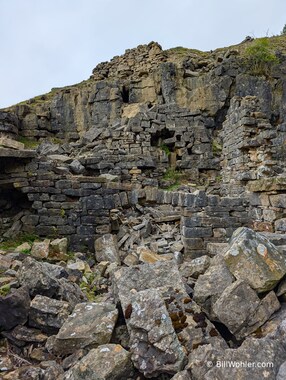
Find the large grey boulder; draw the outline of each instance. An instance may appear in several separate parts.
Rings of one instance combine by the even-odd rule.
[[[247,338],[239,348],[235,349],[228,349],[223,352],[223,356],[217,357],[209,365],[210,370],[205,375],[203,379],[207,380],[224,379],[249,380],[247,379],[258,380],[264,379],[271,380],[276,380],[276,376],[282,363],[285,361],[286,356],[286,352],[282,344],[277,340],[265,337],[261,339]]]
[[[241,227],[235,231],[231,239],[229,249],[224,255],[224,259],[227,266],[231,273],[238,279],[244,280],[254,289],[258,292],[265,292],[273,289],[286,273],[286,260],[282,253],[270,242],[263,236],[246,227]]]
[[[200,305],[202,309],[207,315],[211,320],[217,320],[216,316],[213,311],[213,306],[222,293],[227,287],[233,283],[235,279],[226,266],[222,258],[215,258],[206,272],[198,277],[198,279],[195,284],[193,297],[194,301]]]
[[[93,349],[69,370],[64,376],[64,380],[120,380],[127,379],[132,373],[132,364],[130,358],[132,355],[121,346],[114,344],[107,344],[105,345],[101,345],[97,348]]]
[[[59,284],[56,278],[53,277],[51,272],[48,267],[41,263],[30,257],[27,257],[23,262],[23,264],[19,271],[18,277],[21,285],[27,286],[31,295],[34,296],[38,294],[44,295],[48,297],[52,297],[58,292],[59,288]]]
[[[71,354],[77,350],[86,347],[93,348],[110,342],[111,336],[118,316],[118,312],[114,304],[106,303],[98,303],[93,302],[78,304],[66,320],[60,329],[57,335],[48,340],[47,345],[48,350],[56,354],[63,355]]]
[[[161,293],[169,289],[176,289],[181,293],[185,293],[187,297],[184,285],[179,272],[177,264],[173,260],[171,261],[157,262],[153,264],[145,264],[128,267],[122,267],[112,273],[112,281],[114,294],[117,300],[120,300],[123,310],[130,304],[132,292],[131,294],[132,289],[138,292],[144,290],[153,288],[158,290]]]
[[[225,325],[235,336],[239,341],[251,333],[255,331],[267,321],[273,313],[280,308],[280,304],[274,292],[267,293],[266,297],[260,300],[255,291],[245,282],[241,280],[237,280],[225,289],[213,306],[213,310],[219,321]]]
[[[20,287],[22,288],[12,290],[11,293],[4,297],[0,297],[0,330],[9,330],[18,325],[25,324],[27,320],[30,306],[30,298],[28,288],[24,287]]]
[[[155,377],[162,373],[174,374],[183,369],[187,359],[183,349],[176,335],[170,316],[163,300],[159,292],[154,289],[149,289],[133,294],[130,306],[130,316],[125,314],[125,316],[128,320],[128,327],[130,335],[130,346],[132,354],[132,360],[135,367],[147,377]]]

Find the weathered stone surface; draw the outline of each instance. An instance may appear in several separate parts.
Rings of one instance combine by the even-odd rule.
[[[98,262],[105,261],[115,262],[119,264],[120,264],[119,250],[118,249],[117,239],[115,235],[107,234],[99,238],[95,241],[95,255],[96,259]]]
[[[164,261],[171,260],[175,257],[173,255],[169,255],[165,254],[160,255],[156,253],[145,247],[138,247],[137,252],[137,253],[139,256],[139,261],[143,263],[149,263],[151,264],[160,261]]]
[[[199,276],[194,288],[194,296],[193,294],[194,301],[198,303],[211,320],[215,320],[217,318],[213,312],[213,306],[216,301],[220,296],[225,289],[234,282],[234,278],[222,260],[218,260],[218,263],[212,264],[204,274]]]
[[[133,295],[130,307],[131,313],[129,319],[125,310],[125,316],[128,320],[127,324],[130,335],[130,344],[133,364],[147,377],[153,377],[163,373],[176,373],[182,369],[186,362],[186,357],[183,349],[179,342],[174,330],[171,319],[166,308],[165,304],[158,291],[150,288],[149,290],[141,291]]]
[[[55,300],[41,295],[37,295],[32,301],[30,306],[29,319],[29,325],[40,329],[47,332],[57,332],[63,324],[67,318],[71,311],[71,307],[67,302],[63,301]]]
[[[286,361],[284,362],[283,362],[279,368],[276,378],[276,380],[284,380],[286,377]]]
[[[38,367],[28,366],[23,366],[13,371],[3,375],[2,379],[5,380],[22,380],[26,379],[37,380],[43,380],[44,370]]]
[[[49,249],[48,257],[51,259],[54,259],[59,261],[61,260],[65,260],[67,257],[67,251],[68,243],[67,238],[59,238],[50,242]]]
[[[18,150],[23,150],[25,146],[24,145],[24,144],[12,139],[5,137],[1,137],[0,135],[0,145],[1,147],[10,148]]]
[[[29,328],[25,326],[17,325],[11,332],[11,336],[18,341],[29,343],[43,343],[47,340],[48,336],[44,334],[41,330],[38,330],[33,328]]]
[[[27,287],[24,286],[20,288],[12,290],[11,293],[4,297],[0,297],[0,330],[9,330],[18,325],[25,324],[27,320],[30,306],[30,299],[29,292]]]
[[[38,241],[34,242],[31,251],[31,256],[38,259],[44,259],[48,257],[49,253],[49,247],[50,241],[51,240],[47,239],[39,243]]]
[[[122,347],[123,346],[112,344],[108,344],[104,345],[100,345],[98,348],[90,350],[88,354],[85,356],[66,373],[63,380],[120,380],[127,379],[132,373],[132,369],[133,367],[130,358],[131,354]]]
[[[184,371],[182,371],[178,373],[174,376],[173,376],[171,380],[191,380],[191,377],[188,371],[186,370]]]
[[[47,342],[47,346],[49,350],[57,354],[64,355],[73,353],[78,349],[88,347],[90,348],[100,346],[98,345],[109,343],[117,318],[118,312],[115,306],[109,303],[82,303],[77,305],[70,316],[66,320],[53,341]]]
[[[184,262],[179,268],[180,272],[183,277],[192,277],[196,279],[202,274],[206,272],[206,271],[210,265],[210,258],[207,256],[203,256],[192,260],[189,262]]]
[[[228,268],[237,279],[242,279],[249,283],[252,288],[259,292],[269,291],[275,287],[275,286],[286,273],[286,263],[283,256],[274,245],[261,235],[247,228],[239,228],[233,235],[230,244],[230,248],[224,255],[224,259]]]
[[[159,262],[152,264],[145,264],[134,266],[127,268],[122,267],[114,272],[112,276],[113,287],[115,296],[120,299],[124,311],[131,300],[131,290],[135,289],[137,292],[148,289],[156,289],[162,292],[169,288],[176,289],[182,293],[186,293],[185,288],[178,270],[177,264],[173,261],[168,261],[164,262]]]
[[[238,280],[226,288],[213,306],[213,311],[219,321],[225,325],[235,336],[239,340],[240,340],[251,333],[255,331],[268,320],[271,315],[280,308],[280,304],[274,292],[269,293],[264,299],[260,300],[255,291],[245,282],[241,280]]]
[[[19,281],[21,285],[27,286],[31,295],[34,296],[37,294],[45,295],[46,296],[51,297],[56,294],[59,289],[59,283],[55,278],[51,276],[51,272],[46,266],[30,257],[27,257],[23,262],[23,264],[19,272]]]
[[[250,378],[256,380],[266,379],[275,380],[281,364],[285,361],[286,353],[284,347],[278,340],[274,340],[270,338],[254,339],[256,338],[247,338],[238,349],[229,349],[225,350],[222,357],[217,357],[210,367],[212,367],[205,375],[204,379],[208,380],[219,379],[228,379],[234,377],[239,380],[245,380]],[[222,365],[227,362],[246,363],[246,364],[234,364],[234,367],[229,365]],[[246,365],[249,363],[256,363],[253,365]]]

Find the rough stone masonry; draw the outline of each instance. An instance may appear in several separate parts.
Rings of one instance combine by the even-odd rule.
[[[286,65],[285,36],[269,38],[269,44],[280,61],[260,75],[252,72],[246,62],[245,49],[255,40],[207,53],[179,47],[165,51],[155,42],[140,46],[97,66],[89,79],[73,86],[52,89],[50,93],[34,98],[0,111],[0,375],[5,379],[138,380],[148,378],[183,380],[194,379],[276,379],[286,378],[285,304],[286,200],[286,108]],[[236,376],[231,368],[219,368],[216,363],[221,359],[270,362],[273,366],[262,368],[236,368]]]

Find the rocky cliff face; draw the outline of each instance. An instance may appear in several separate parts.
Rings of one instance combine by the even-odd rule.
[[[140,46],[97,66],[89,79],[77,85],[54,89],[49,93],[0,111],[0,245],[6,252],[16,239],[21,242],[28,237],[29,244],[17,250],[29,252],[34,258],[25,258],[22,253],[11,252],[0,259],[5,275],[0,284],[10,290],[0,303],[0,310],[10,310],[11,322],[4,312],[0,325],[8,341],[29,351],[28,357],[43,366],[6,373],[5,378],[27,378],[29,371],[37,378],[51,379],[62,376],[66,379],[100,378],[105,379],[169,378],[177,372],[176,380],[230,378],[230,372],[221,373],[218,367],[211,369],[197,363],[210,356],[213,363],[224,357],[255,357],[255,347],[269,346],[275,368],[266,375],[274,379],[278,371],[284,373],[285,350],[278,326],[284,315],[284,307],[273,327],[261,327],[280,306],[279,301],[285,298],[284,263],[286,220],[286,178],[285,167],[286,149],[286,57],[285,36],[269,39],[270,46],[280,61],[255,74],[249,64],[245,49],[256,41],[247,41],[239,45],[206,53],[182,48],[165,51],[156,42]],[[66,361],[48,371],[43,362],[72,354]],[[83,303],[87,297],[100,297],[100,303]],[[108,355],[111,366],[100,371]],[[49,263],[63,260],[65,269]],[[37,336],[33,328],[41,330],[46,336]],[[247,373],[241,370],[239,379],[247,379]],[[261,379],[261,373],[253,371],[254,378]],[[71,259],[67,250],[78,253]],[[245,303],[245,298],[252,304],[250,310]],[[43,241],[30,244],[35,237]],[[246,226],[263,234],[257,235]],[[35,340],[38,351],[31,347]],[[118,313],[115,303],[122,305]],[[7,363],[13,368],[8,354]],[[226,310],[235,310],[233,316]]]

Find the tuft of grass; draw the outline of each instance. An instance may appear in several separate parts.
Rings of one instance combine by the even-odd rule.
[[[95,284],[97,275],[96,274],[92,272],[87,272],[89,273],[85,273],[79,286],[90,302],[91,301],[95,301],[96,299],[96,295],[97,287]]]
[[[212,151],[215,156],[220,156],[220,155],[222,151],[222,147],[220,143],[215,139],[212,142]]]
[[[162,144],[160,147],[161,150],[164,151],[167,156],[168,156],[172,153],[171,152],[169,148],[166,144]]]
[[[39,143],[37,140],[27,138],[23,136],[20,136],[18,139],[19,142],[23,143],[26,149],[34,149],[38,147]]]
[[[279,63],[279,61],[275,54],[273,47],[271,45],[269,38],[265,37],[254,40],[250,46],[246,48],[245,53],[246,63],[248,67],[249,72],[253,75],[259,75],[257,76],[263,75],[267,76],[270,74],[272,66]]]
[[[11,289],[10,284],[6,284],[0,287],[0,296],[3,297],[4,297],[9,294],[9,293]]]
[[[6,251],[15,249],[15,248],[24,243],[27,242],[31,244],[36,240],[40,238],[36,235],[34,234],[30,234],[24,233],[13,239],[8,239],[0,243],[0,250],[2,250]],[[22,252],[25,253],[29,253],[27,252]]]

